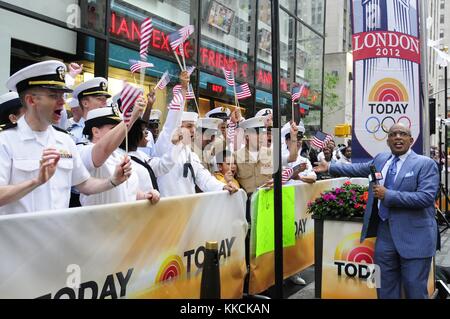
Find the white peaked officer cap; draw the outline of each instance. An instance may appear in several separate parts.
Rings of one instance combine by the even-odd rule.
[[[108,124],[113,124],[113,125],[117,124],[121,122],[121,117],[120,113],[116,107],[104,107],[89,111],[85,123],[85,127],[83,130],[83,134],[88,135],[93,127],[97,127]]]
[[[262,129],[260,128],[266,129],[265,120],[266,122],[267,116],[260,116],[256,117],[257,116],[245,120],[239,124],[239,128],[240,127],[246,130],[247,129]]]
[[[183,112],[182,118],[182,122],[187,121],[191,121],[196,123],[198,119],[198,114],[194,112]]]
[[[255,117],[267,116],[272,114],[272,109],[268,108],[266,108],[259,110],[255,115]]]
[[[151,112],[149,120],[151,122],[159,122],[162,115],[162,113],[161,111],[157,109],[153,109]]]
[[[290,126],[291,128],[290,122],[288,122],[282,127],[281,132],[281,137],[283,138],[288,134],[290,134]],[[303,122],[299,121],[301,122],[297,125],[298,131],[298,132],[304,134],[305,132],[305,128]]]
[[[0,96],[0,107],[2,107],[9,104],[16,103],[18,102],[20,104],[19,96],[17,92],[8,92],[8,93],[1,95]]]
[[[200,128],[212,130],[218,130],[218,126],[224,122],[221,119],[217,118],[199,118],[197,122],[197,128]]]
[[[71,99],[66,100],[67,105],[71,108],[69,109],[73,109],[79,107],[80,107],[79,102],[78,100],[74,98],[69,98]]]
[[[230,117],[231,113],[230,109],[226,107],[218,107],[211,110],[205,114],[205,117],[208,118],[217,118],[221,119],[228,118]]]
[[[75,88],[73,92],[73,97],[79,100],[84,97],[93,96],[105,96],[109,98],[111,96],[108,92],[108,82],[105,78],[101,77],[97,77],[82,83]]]
[[[42,62],[33,64],[15,73],[7,80],[6,85],[8,90],[20,93],[31,88],[42,88],[67,92],[72,92],[72,90],[66,86],[65,81],[66,66],[62,62],[54,60]]]

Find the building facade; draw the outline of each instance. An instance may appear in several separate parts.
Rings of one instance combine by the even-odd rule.
[[[324,97],[323,130],[328,133],[334,134],[334,128],[339,124],[352,124],[353,77],[352,73],[353,69],[352,43],[351,14],[350,0],[335,0],[333,1],[327,1],[326,16],[325,48],[324,77],[324,81],[325,93]],[[343,143],[344,139],[338,137],[337,142]]]
[[[9,75],[30,64],[52,58],[61,60],[67,63],[75,61],[84,65],[84,72],[77,79],[78,83],[96,76],[108,77],[110,94],[119,93],[123,80],[140,85],[147,91],[154,87],[163,73],[168,70],[172,81],[166,89],[157,91],[157,101],[155,107],[164,111],[172,96],[171,89],[176,83],[180,69],[168,42],[168,35],[185,25],[194,25],[196,31],[183,46],[187,65],[197,67],[191,78],[201,116],[216,106],[230,107],[235,104],[233,89],[227,86],[223,76],[222,67],[233,70],[238,84],[248,83],[253,97],[239,101],[244,117],[253,116],[260,108],[273,107],[271,89],[272,84],[271,49],[271,15],[270,0],[201,0],[197,1],[181,0],[51,0],[31,2],[20,0],[0,1],[0,82],[4,84]],[[325,0],[281,0],[280,5],[281,105],[282,122],[288,121],[291,117],[290,91],[293,85],[303,85],[307,88],[299,101],[303,108],[295,107],[297,117],[304,116],[303,120],[309,130],[314,131],[321,128],[323,95],[323,67],[325,8]],[[146,17],[151,17],[154,29],[150,44],[148,61],[154,64],[154,68],[147,69],[144,77],[129,73],[130,59],[139,60],[140,25]],[[196,104],[190,100],[188,107],[191,111],[196,109]],[[5,87],[0,85],[0,92],[5,92]]]

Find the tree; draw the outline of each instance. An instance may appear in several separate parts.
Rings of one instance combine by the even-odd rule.
[[[324,78],[324,109],[328,112],[335,112],[343,109],[344,107],[341,102],[338,94],[336,94],[336,87],[339,80],[339,76],[335,73],[326,72]]]

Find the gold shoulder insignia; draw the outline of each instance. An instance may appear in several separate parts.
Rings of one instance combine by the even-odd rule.
[[[0,127],[0,132],[13,128],[17,127],[17,123],[7,123],[5,124],[1,124]]]

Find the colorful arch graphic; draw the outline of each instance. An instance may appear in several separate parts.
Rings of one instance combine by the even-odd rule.
[[[349,235],[342,240],[336,247],[334,259],[358,263],[374,264],[374,255],[375,239],[371,238],[367,239],[362,243],[360,243],[360,231]]]
[[[165,259],[160,268],[156,277],[155,282],[156,283],[164,282],[165,281],[170,280],[185,273],[185,269],[184,265],[180,256],[176,255],[171,255]]]
[[[409,101],[408,93],[404,85],[399,81],[393,78],[384,78],[375,83],[373,87],[370,92],[369,101],[374,102],[374,101],[383,102],[392,102]]]

